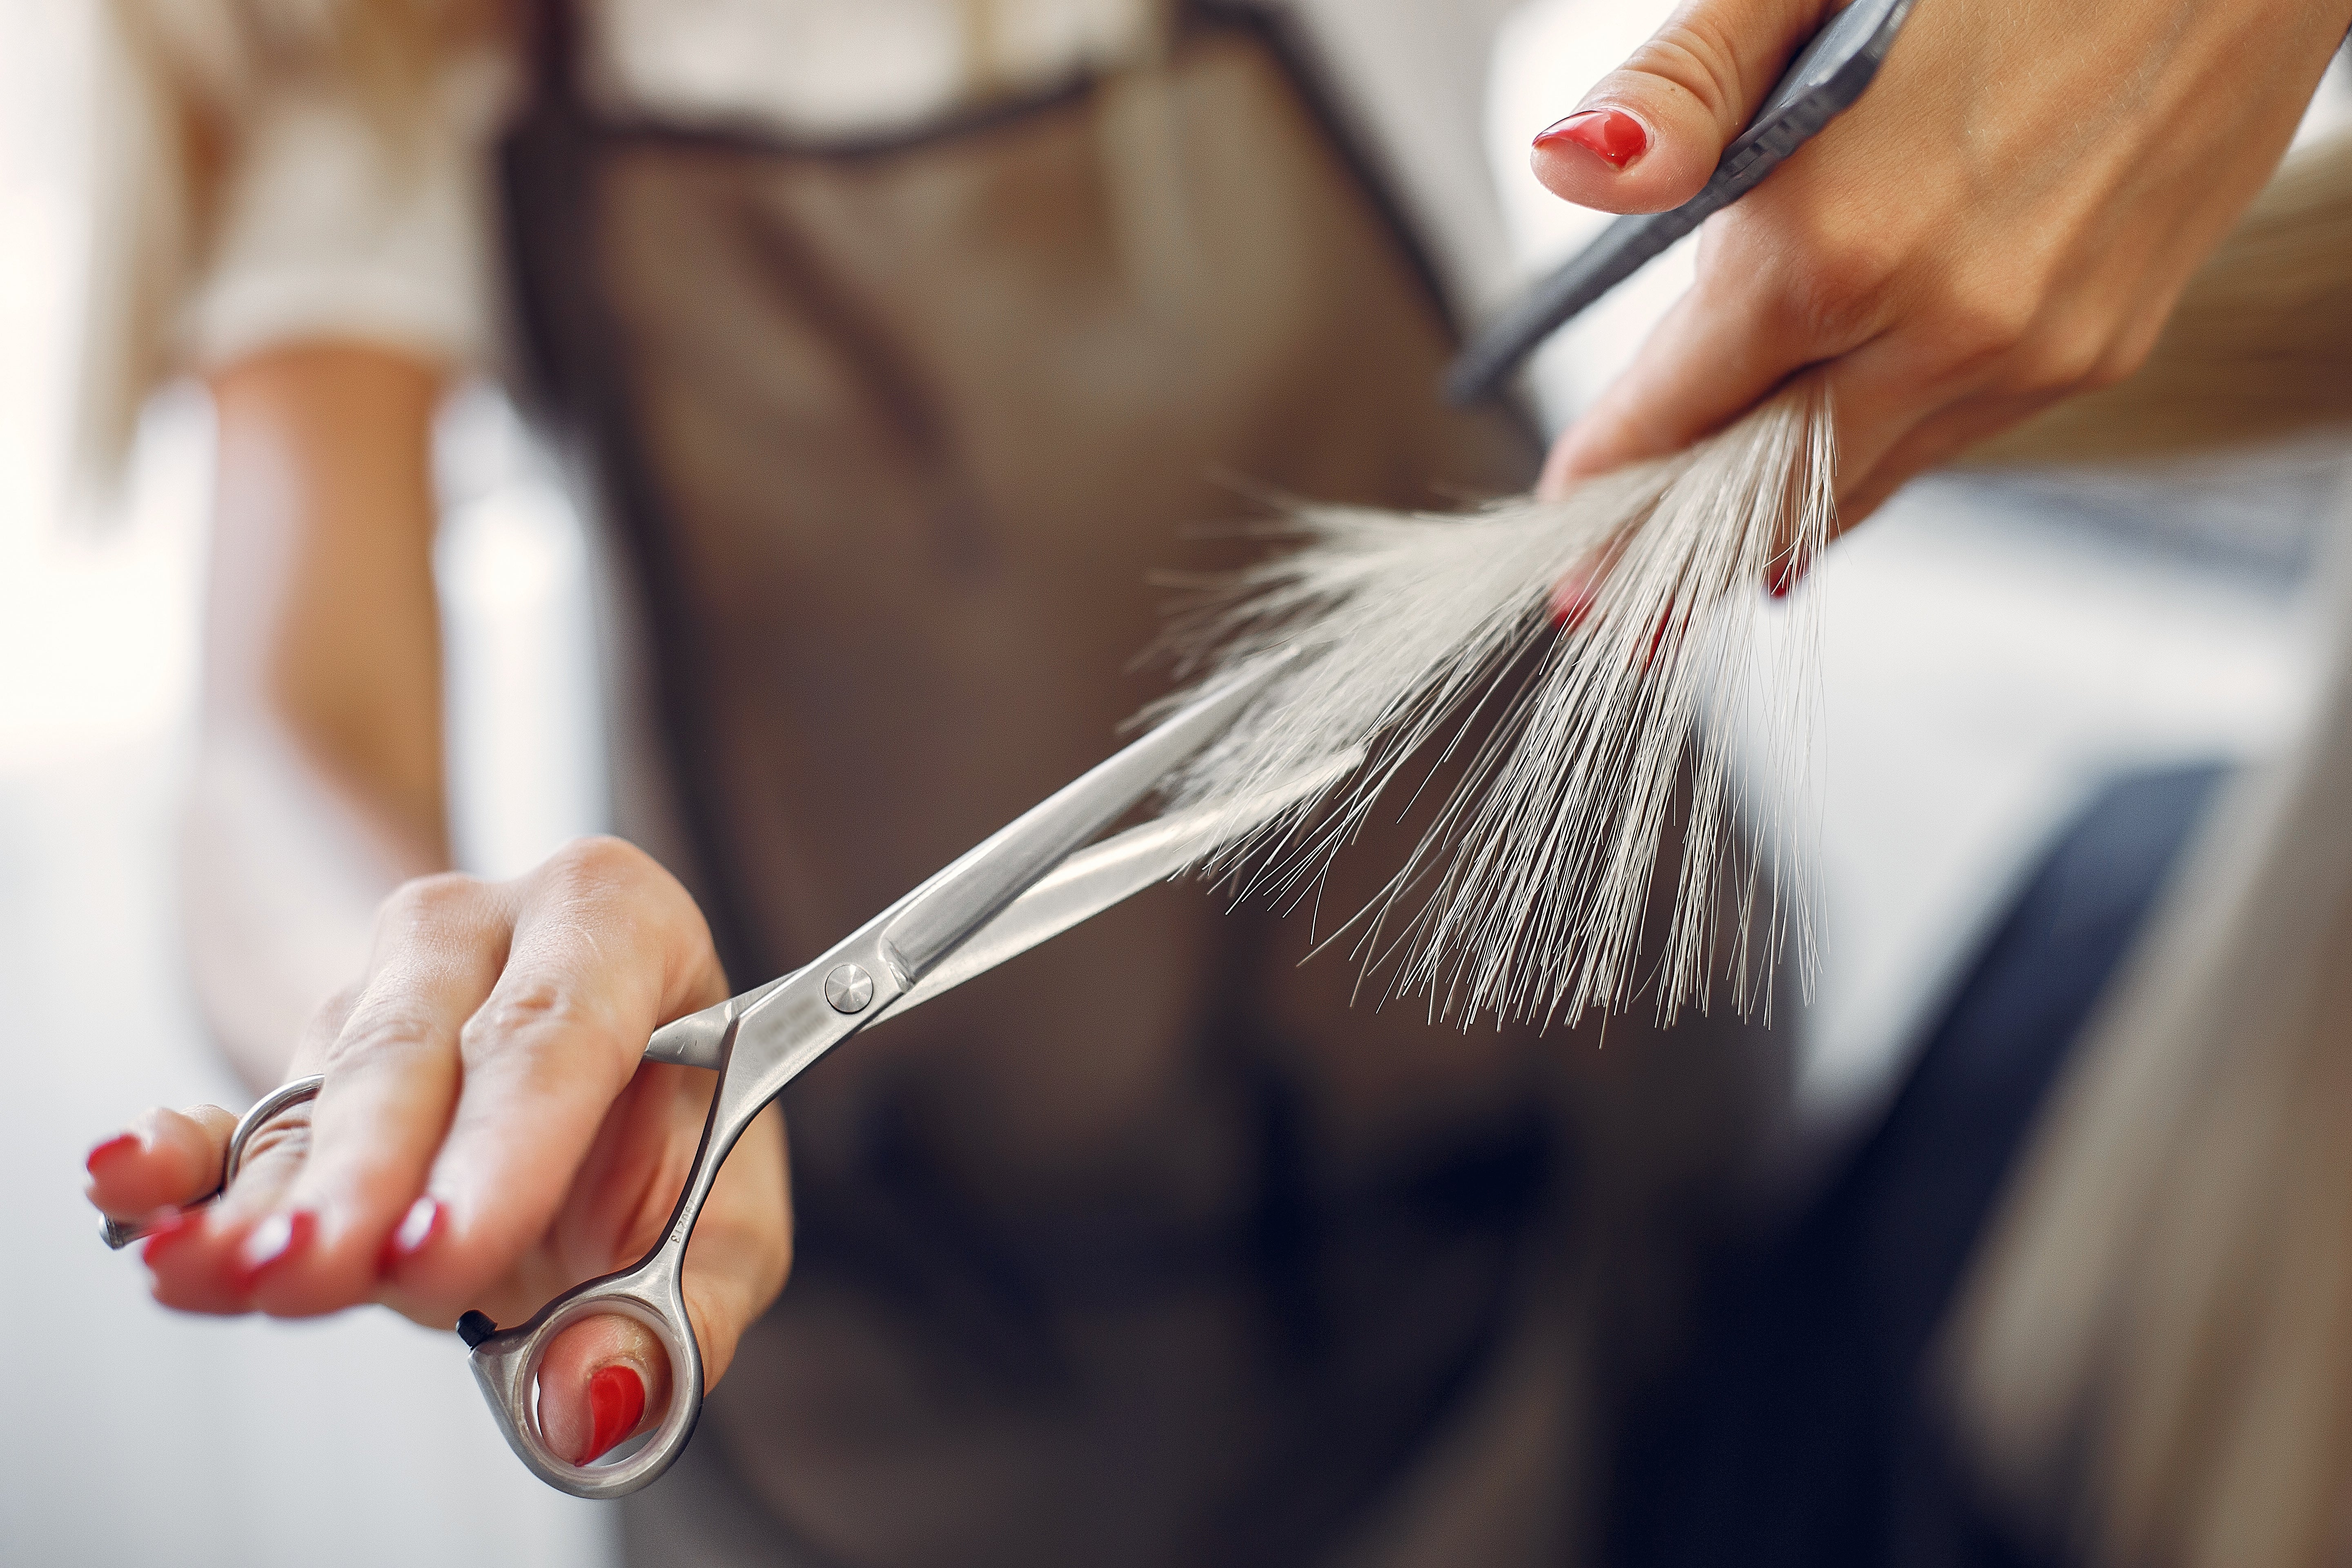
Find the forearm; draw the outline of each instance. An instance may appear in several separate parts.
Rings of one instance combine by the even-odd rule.
[[[183,828],[182,900],[194,985],[211,1027],[243,1076],[257,1085],[278,1081],[304,1022],[336,985],[363,967],[373,910],[395,884],[447,865],[437,617],[429,562],[435,515],[428,447],[438,381],[430,368],[380,350],[320,346],[283,352],[236,365],[212,379],[219,428],[211,574],[207,583],[201,745]]]
[[[209,1030],[242,1079],[257,1091],[280,1081],[304,1024],[334,990],[364,969],[375,909],[400,881],[446,868],[446,855],[436,842],[419,842],[305,758],[299,736],[251,725],[235,733],[206,733],[194,772],[181,825],[180,902],[191,981]]]

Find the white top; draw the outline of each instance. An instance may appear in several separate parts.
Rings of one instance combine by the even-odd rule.
[[[356,105],[310,82],[278,82],[250,112],[245,143],[226,184],[215,247],[182,319],[182,353],[194,369],[209,370],[289,341],[321,338],[383,343],[457,364],[485,363],[493,341],[487,152],[510,95],[502,61],[478,58],[446,69],[438,84],[442,102],[420,122],[419,142],[402,156]]]
[[[464,367],[490,363],[497,339],[487,153],[513,95],[512,62],[478,56],[448,66],[421,146],[400,156],[355,104],[300,80],[269,84],[226,188],[216,246],[182,318],[183,355],[205,369],[299,337],[382,342]],[[858,138],[912,130],[963,109],[1032,93],[1146,55],[1155,42],[1162,0],[589,0],[585,88],[604,110],[688,123],[748,125],[806,138]],[[1514,0],[1264,0],[1324,68],[1363,151],[1385,169],[1460,309],[1483,312],[1505,294],[1514,275],[1484,150],[1480,115],[1495,26]]]

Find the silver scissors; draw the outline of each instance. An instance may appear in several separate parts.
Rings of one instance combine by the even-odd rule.
[[[1162,816],[1083,849],[1184,762],[1220,735],[1288,660],[1278,651],[1253,662],[992,836],[803,968],[655,1031],[645,1059],[715,1070],[719,1079],[692,1167],[660,1241],[632,1267],[567,1289],[524,1323],[501,1330],[478,1310],[461,1317],[456,1328],[470,1348],[472,1370],[510,1447],[541,1479],[577,1498],[616,1499],[650,1484],[676,1460],[693,1433],[703,1402],[703,1365],[680,1291],[686,1247],[725,1158],[751,1121],[809,1066],[857,1031],[938,995],[1195,863],[1219,843],[1309,797],[1352,768],[1357,758],[1339,758],[1235,806],[1210,806]],[[604,1461],[576,1466],[551,1450],[539,1426],[537,1378],[549,1345],[567,1326],[601,1312],[635,1319],[662,1342],[670,1364],[672,1397],[661,1423],[648,1436]],[[274,1115],[317,1094],[322,1078],[291,1080],[249,1111],[232,1140],[223,1187],[241,1160],[246,1142]]]

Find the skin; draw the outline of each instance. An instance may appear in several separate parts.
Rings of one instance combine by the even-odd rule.
[[[439,1327],[475,1306],[510,1322],[563,1287],[636,1257],[665,1217],[698,1133],[708,1079],[637,1061],[651,1029],[727,994],[700,913],[667,873],[625,844],[588,840],[517,881],[491,885],[446,874],[428,451],[437,369],[383,349],[317,343],[235,365],[214,379],[221,441],[201,764],[188,832],[191,949],[208,1015],[257,1085],[318,1069],[329,1079],[314,1111],[283,1118],[224,1203],[147,1249],[157,1300],[190,1310],[307,1316],[378,1301]],[[1843,519],[1859,521],[1906,478],[2074,391],[2113,382],[2141,363],[2186,279],[2272,170],[2352,10],[2347,0],[2061,0],[2035,7],[1924,0],[1871,95],[1703,235],[1698,280],[1632,370],[1559,443],[1546,487],[1685,446],[1799,374],[1827,377],[1838,406]],[[1715,0],[1689,7],[1580,107],[1619,108],[1646,127],[1650,150],[1623,173],[1575,147],[1538,151],[1536,171],[1563,198],[1617,213],[1663,209],[1689,196],[1826,7],[1796,0]],[[783,1283],[791,1254],[782,1126],[772,1111],[730,1158],[688,1255],[688,1297],[712,1383]],[[138,1217],[209,1188],[233,1120],[210,1107],[150,1112],[92,1159],[91,1201],[113,1217]],[[659,1351],[634,1324],[605,1319],[566,1335],[542,1383],[546,1427],[560,1451],[585,1453],[588,1377],[607,1364],[637,1371],[655,1420],[667,1392]],[[239,1261],[268,1215],[315,1215],[310,1241],[256,1275]],[[441,1225],[413,1255],[385,1247],[418,1196],[444,1205]]]
[[[2188,279],[2273,170],[2352,15],[2345,0],[2060,0],[2028,5],[1921,0],[1868,94],[1701,235],[1696,286],[1659,324],[1635,363],[1559,441],[1543,483],[1554,494],[1580,478],[1683,448],[1801,374],[1826,379],[1838,414],[1840,516],[1847,526],[1866,517],[1904,482],[2071,394],[2114,384],[2143,363]],[[1687,6],[1576,107],[1627,112],[1649,132],[1649,151],[1622,172],[1573,143],[1538,148],[1534,172],[1562,199],[1618,214],[1665,210],[1694,195],[1801,45],[1837,6],[1819,0],[1706,0]]]
[[[447,873],[429,443],[441,373],[407,356],[360,345],[315,344],[254,358],[213,378],[219,432],[202,711],[204,742],[186,831],[189,939],[201,997],[226,1051],[257,1087],[322,1070],[329,1081],[314,1107],[288,1113],[257,1141],[233,1193],[193,1223],[145,1247],[157,1300],[184,1310],[300,1317],[378,1301],[440,1329],[471,1307],[518,1322],[562,1288],[637,1257],[656,1238],[693,1152],[711,1083],[709,1075],[637,1063],[650,1030],[730,994],[699,910],[674,879],[635,847],[608,838],[579,842],[517,881],[490,884]],[[725,1370],[742,1329],[775,1298],[790,1265],[790,1218],[781,1116],[771,1110],[738,1144],[698,1226],[685,1290],[711,1383]],[[215,1107],[149,1110],[92,1161],[89,1198],[112,1218],[138,1219],[210,1190],[236,1119]],[[635,1324],[610,1318],[584,1323],[558,1341],[542,1378],[542,1425],[557,1450],[583,1458],[589,1445],[588,1379],[607,1364],[636,1370],[654,1421],[667,1398],[667,1363]],[[309,1243],[255,1275],[242,1253],[271,1214],[313,1215]],[[441,1204],[440,1222],[412,1256],[385,1245],[417,1198]]]

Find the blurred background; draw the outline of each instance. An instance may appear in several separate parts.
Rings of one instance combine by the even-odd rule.
[[[189,747],[210,438],[205,399],[180,388],[150,407],[123,503],[94,516],[68,493],[66,455],[84,252],[85,8],[0,0],[9,46],[0,51],[0,1002],[16,1091],[0,1102],[0,1241],[18,1283],[0,1305],[0,1338],[21,1356],[0,1449],[0,1557],[17,1563],[309,1563],[331,1521],[337,1562],[593,1565],[611,1555],[603,1517],[529,1480],[485,1418],[456,1342],[373,1312],[300,1326],[176,1319],[148,1303],[135,1258],[107,1254],[79,1192],[86,1148],[147,1103],[243,1100],[200,1031],[178,962],[172,900],[173,805]],[[1938,479],[1917,486],[1832,554],[1815,580],[1828,625],[1821,799],[1807,809],[1822,872],[1824,973],[1806,1028],[1805,1107],[1826,1124],[1867,1115],[1969,943],[2065,813],[2104,777],[2156,760],[2256,754],[2291,731],[2308,679],[2297,597],[2315,526],[2346,472],[2343,451],[2323,445],[2152,485]],[[472,869],[510,872],[604,818],[585,558],[576,524],[500,396],[479,388],[455,400],[444,420],[441,568],[458,847]],[[1594,223],[1547,198],[1525,174],[1525,142],[1579,87],[1514,65],[1572,58],[1608,67],[1647,30],[1641,10],[1548,3],[1527,6],[1498,55],[1492,122],[1496,169],[1530,268],[1581,241]],[[1556,420],[1600,385],[1687,275],[1687,258],[1658,265],[1548,352],[1538,374]],[[2339,68],[2315,113],[2343,118],[2351,100]]]
[[[0,1334],[27,1349],[0,1450],[0,1561],[24,1565],[260,1564],[335,1562],[592,1566],[612,1556],[600,1510],[547,1489],[517,1466],[485,1414],[457,1340],[374,1311],[301,1326],[175,1317],[147,1300],[135,1251],[110,1255],[79,1194],[82,1154],[93,1139],[149,1103],[244,1105],[245,1090],[206,1042],[182,972],[172,890],[175,807],[190,745],[212,437],[205,400],[192,388],[159,396],[146,415],[124,500],[104,516],[77,507],[68,487],[69,426],[85,252],[87,7],[0,0],[10,44],[0,51],[0,995],[6,1050],[22,1090],[0,1112],[0,1240],[20,1286],[0,1310]],[[443,448],[446,523],[439,545],[450,659],[452,770],[467,781],[454,804],[465,858],[483,869],[518,869],[603,820],[583,556],[566,503],[532,468],[502,401],[483,393],[453,403]]]

